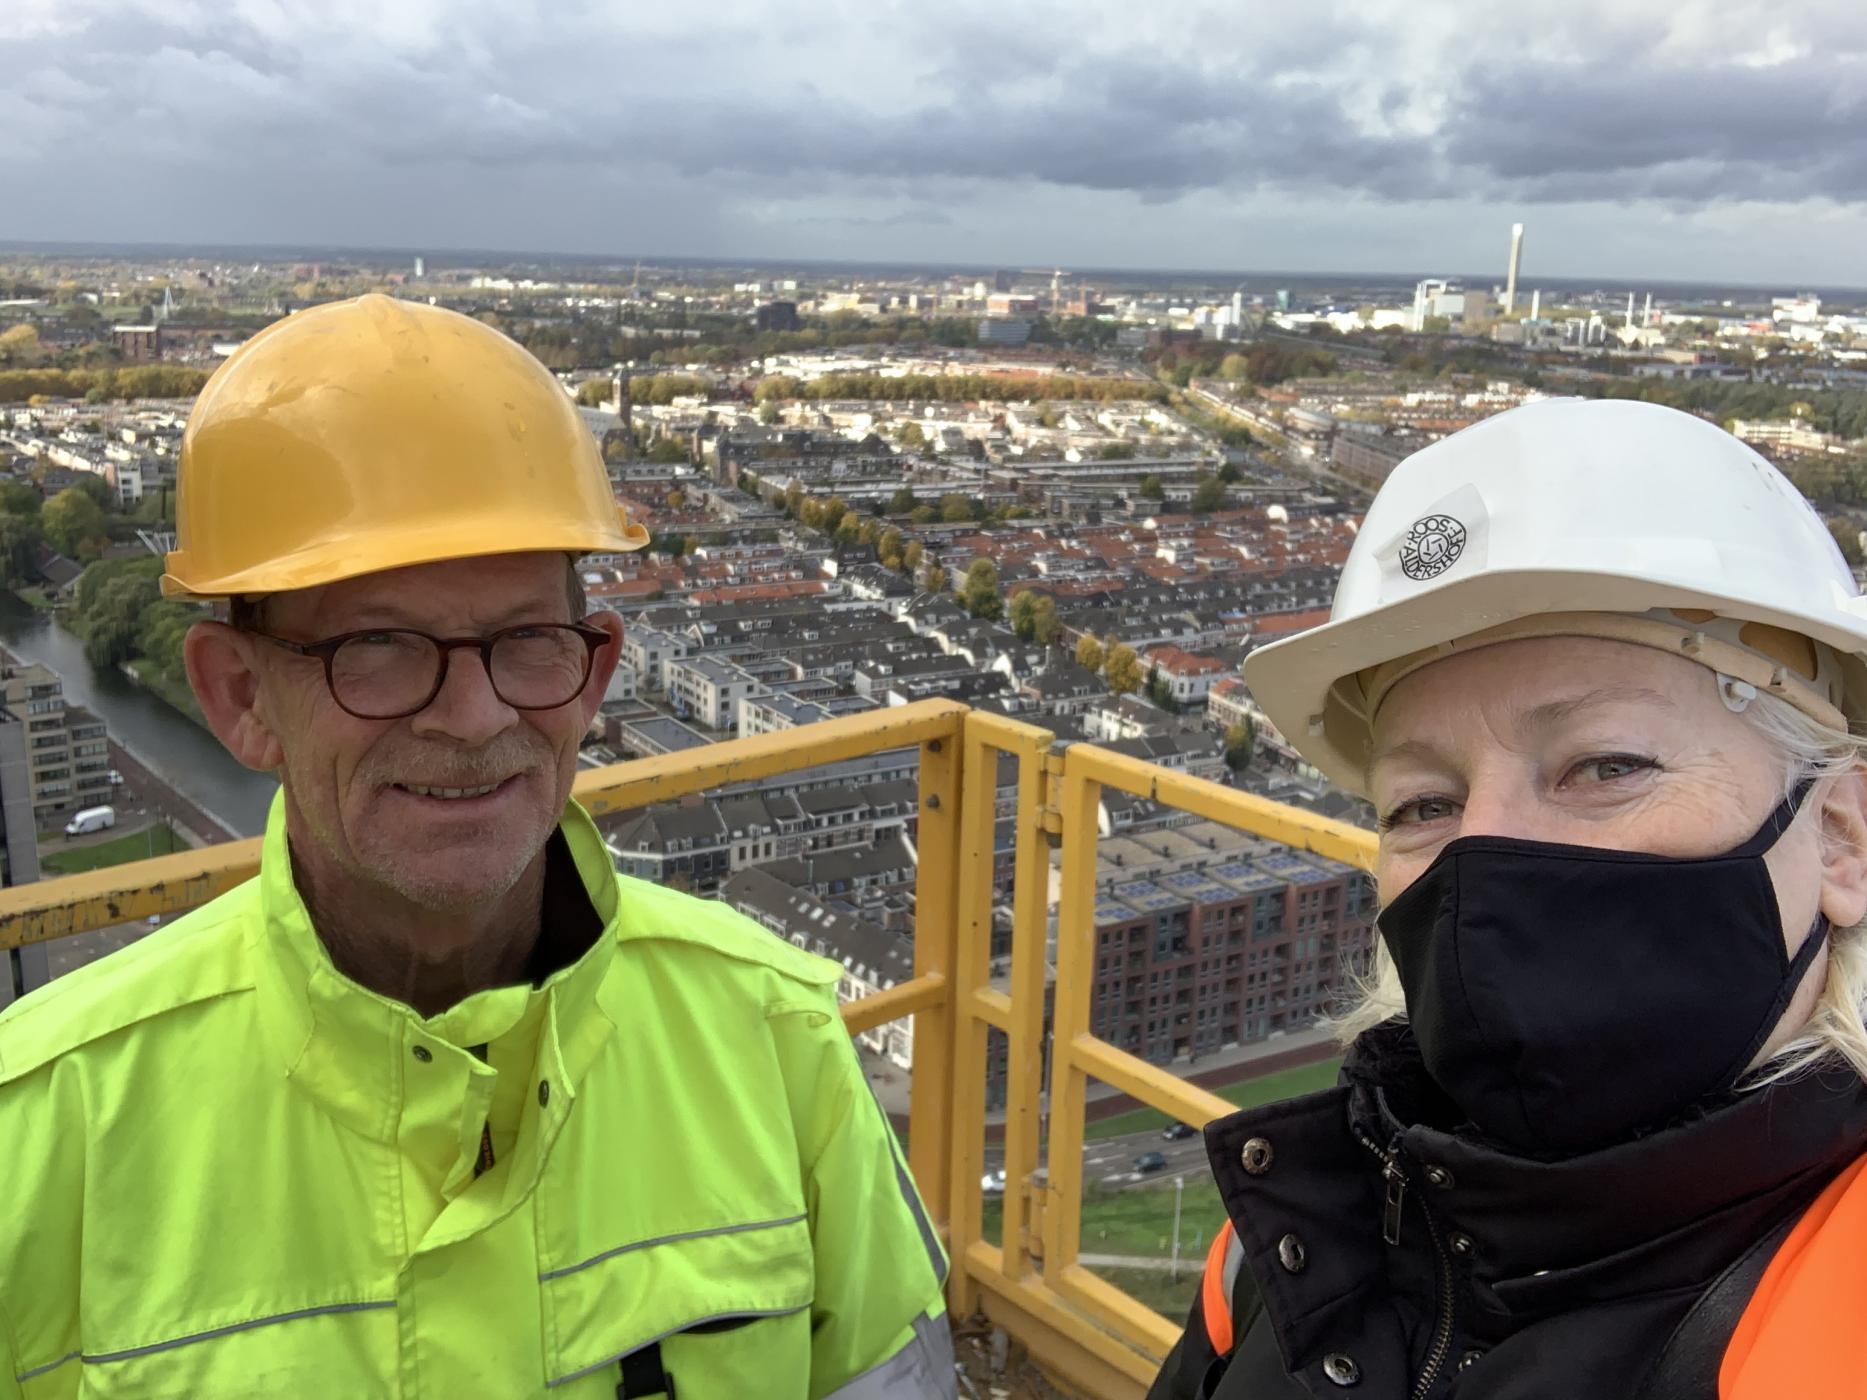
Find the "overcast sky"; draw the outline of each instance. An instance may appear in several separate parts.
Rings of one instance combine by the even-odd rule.
[[[0,238],[480,248],[668,256],[865,258],[995,265],[1182,267],[1296,271],[1501,272],[1511,221],[1526,222],[1526,283],[1541,275],[1867,285],[1867,4],[1862,0],[1178,0],[1144,6],[1136,0],[706,0],[0,0]]]

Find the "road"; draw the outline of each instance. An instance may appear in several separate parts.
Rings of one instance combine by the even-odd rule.
[[[1160,1128],[1108,1138],[1091,1140],[1085,1144],[1084,1173],[1086,1181],[1115,1188],[1170,1179],[1174,1173],[1204,1174],[1210,1170],[1203,1137],[1199,1135],[1171,1141],[1162,1137]],[[1159,1152],[1167,1159],[1166,1169],[1142,1175],[1134,1171],[1133,1164],[1136,1158],[1147,1152]],[[995,1173],[1004,1168],[1003,1144],[987,1143],[985,1150],[985,1171]]]

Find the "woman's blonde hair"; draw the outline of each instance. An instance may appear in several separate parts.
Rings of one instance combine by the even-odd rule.
[[[1838,1055],[1867,1081],[1867,922],[1831,931],[1824,990],[1803,1030],[1744,1081],[1744,1088],[1754,1088],[1789,1077]],[[1858,770],[1867,760],[1867,738],[1830,727],[1772,695],[1759,695],[1745,712],[1763,739],[1781,755],[1785,796],[1804,779],[1837,777]],[[1371,968],[1355,978],[1356,1001],[1345,1010],[1323,1022],[1344,1044],[1381,1022],[1406,1015],[1397,968],[1377,935]]]

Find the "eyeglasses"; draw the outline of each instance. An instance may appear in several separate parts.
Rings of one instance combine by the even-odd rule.
[[[482,637],[440,638],[413,629],[376,629],[346,633],[308,644],[257,632],[251,633],[294,654],[321,659],[334,703],[354,717],[372,720],[404,718],[429,706],[444,686],[450,653],[461,648],[478,651],[496,696],[513,709],[533,711],[559,708],[577,697],[590,677],[596,652],[611,639],[607,632],[579,624],[526,624],[502,629]]]

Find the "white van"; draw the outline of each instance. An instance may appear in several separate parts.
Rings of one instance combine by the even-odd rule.
[[[114,827],[116,820],[114,807],[106,805],[81,809],[65,827],[65,835],[74,836],[92,833]]]

